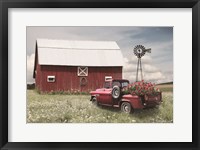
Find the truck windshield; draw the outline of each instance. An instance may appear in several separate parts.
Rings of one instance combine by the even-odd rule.
[[[126,81],[114,81],[113,84],[114,87],[116,85],[123,88],[124,87],[128,86],[129,83]]]
[[[112,88],[112,87],[117,85],[118,86],[122,88],[128,86],[129,82],[127,81],[115,81],[111,82],[105,82],[104,84],[104,88]]]
[[[110,88],[111,87],[110,82],[105,82],[104,87],[105,88]]]

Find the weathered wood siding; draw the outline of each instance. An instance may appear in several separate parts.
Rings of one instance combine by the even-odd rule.
[[[82,78],[77,75],[77,67],[71,66],[44,66],[37,65],[36,83],[36,87],[41,91],[43,92],[56,91],[73,91],[77,90],[82,91],[87,91],[94,90],[97,88],[103,87],[103,85],[105,81],[105,76],[112,76],[113,79],[122,79],[122,67],[88,67],[88,76],[84,77],[87,79],[87,84],[81,86],[80,83],[80,78]],[[56,81],[52,83],[48,82],[47,81],[47,76],[55,76]]]

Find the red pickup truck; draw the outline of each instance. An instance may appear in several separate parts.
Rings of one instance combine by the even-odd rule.
[[[94,104],[99,105],[103,105],[115,107],[120,107],[123,112],[130,113],[135,109],[142,109],[148,107],[153,107],[160,104],[162,101],[162,95],[160,91],[159,94],[155,95],[148,95],[140,96],[129,94],[123,94],[122,89],[123,88],[127,86],[128,86],[129,82],[128,80],[122,79],[115,79],[117,80],[106,81],[104,85],[104,88],[96,89],[96,91],[91,91],[90,93],[91,95],[91,99],[90,99]]]

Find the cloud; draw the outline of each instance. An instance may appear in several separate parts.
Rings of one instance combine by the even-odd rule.
[[[31,54],[30,57],[28,54],[27,59],[27,82],[30,83],[28,82],[33,83],[34,82],[33,73],[34,68],[34,64],[35,54]]]
[[[144,64],[142,67],[144,68],[142,68],[144,72],[149,73],[159,72],[158,71],[160,70],[158,68],[152,65],[148,64]]]
[[[146,81],[153,82],[157,83],[166,82],[171,79],[166,77],[164,73],[160,71],[161,70],[152,64],[152,59],[149,55],[148,57],[144,57],[144,60],[142,57],[142,63],[143,75],[143,79]],[[124,58],[125,64],[124,69],[123,67],[123,72],[124,78],[130,80],[130,82],[134,82],[136,80],[137,62],[137,58],[134,56],[130,58]],[[139,76],[140,78],[140,74],[139,72]]]
[[[165,77],[160,71],[157,71],[155,72],[150,73],[146,74],[148,73],[144,74],[144,78],[148,81],[149,80],[153,81],[152,80],[154,81],[157,80],[161,80],[165,79]]]

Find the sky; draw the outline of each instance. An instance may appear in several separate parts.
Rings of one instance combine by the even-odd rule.
[[[145,27],[123,26],[113,26],[115,27],[107,26],[87,27],[27,27],[27,83],[34,83],[33,73],[35,50],[36,39],[40,38],[53,39],[71,40],[102,41],[116,41],[121,50],[124,60],[125,64],[123,67],[123,78],[131,81],[132,82],[136,81],[137,58],[134,54],[133,50],[136,45],[142,45],[146,48],[151,48],[151,53],[146,53],[142,58],[143,80],[150,82],[158,83],[173,82],[173,27]]]

